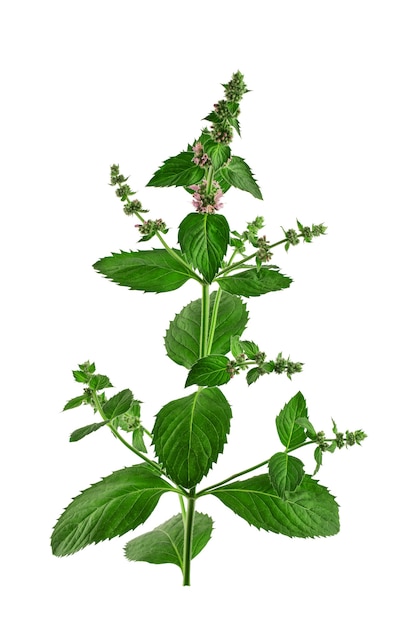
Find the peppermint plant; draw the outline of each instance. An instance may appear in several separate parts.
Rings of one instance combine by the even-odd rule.
[[[109,377],[96,371],[94,362],[83,362],[72,374],[82,390],[65,404],[64,411],[89,404],[96,421],[72,432],[70,442],[76,442],[104,427],[136,457],[136,464],[116,471],[77,495],[58,519],[52,534],[52,551],[57,556],[70,555],[92,544],[124,534],[147,521],[163,495],[171,491],[178,495],[180,512],[152,530],[129,541],[124,551],[128,560],[159,564],[172,563],[180,568],[184,585],[190,585],[190,561],[204,549],[212,535],[213,520],[197,510],[201,497],[213,496],[255,527],[291,537],[326,537],[339,532],[338,504],[328,490],[313,477],[321,467],[324,454],[361,443],[366,436],[362,430],[340,431],[333,420],[331,433],[317,432],[308,413],[306,399],[298,390],[276,414],[277,436],[269,457],[216,483],[201,488],[200,484],[224,450],[233,413],[223,389],[242,373],[250,387],[265,375],[293,376],[302,370],[302,363],[270,352],[245,333],[248,320],[247,300],[289,288],[292,282],[271,259],[280,246],[286,251],[302,242],[311,243],[327,231],[323,224],[302,225],[298,220],[271,243],[263,231],[265,218],[257,216],[242,233],[231,229],[222,209],[226,192],[233,186],[261,201],[261,189],[244,159],[231,153],[233,133],[240,135],[240,103],[247,90],[242,73],[236,72],[224,87],[224,98],[215,104],[199,137],[176,156],[167,159],[151,178],[148,187],[181,187],[186,191],[185,206],[190,211],[179,224],[174,247],[169,242],[168,227],[162,218],[150,219],[117,164],[111,167],[110,180],[126,214],[138,219],[139,245],[135,251],[116,252],[95,262],[95,270],[118,285],[145,292],[161,293],[179,289],[190,280],[195,282],[197,298],[184,306],[169,324],[164,339],[167,356],[185,370],[184,383],[187,390],[160,408],[150,429],[142,417],[142,403],[129,388],[114,393]],[[314,474],[307,474],[297,452],[304,446],[312,446],[315,465]]]

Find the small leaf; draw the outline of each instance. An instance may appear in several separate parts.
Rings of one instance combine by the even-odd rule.
[[[87,383],[89,379],[90,378],[88,374],[82,371],[78,370],[75,370],[71,373],[73,373],[73,376],[76,382],[85,383]]]
[[[69,442],[75,442],[80,440],[91,433],[96,431],[101,428],[108,423],[108,419],[107,421],[101,421],[103,422],[91,424],[80,428],[74,431],[70,436]]]
[[[201,386],[212,387],[216,387],[224,384],[230,381],[232,375],[226,370],[230,360],[225,356],[212,354],[198,360],[192,367],[188,375],[185,386],[187,387],[194,384]]]
[[[178,238],[183,254],[189,259],[195,269],[199,270],[207,282],[211,283],[219,268],[226,253],[229,241],[229,226],[225,217],[221,215],[216,215],[195,213],[191,213],[184,218],[179,227]]]
[[[272,456],[268,465],[270,480],[276,492],[281,498],[286,499],[286,492],[291,492],[295,490],[301,482],[305,473],[303,468],[304,466],[301,460],[285,453],[280,452]]]
[[[89,382],[89,386],[92,390],[96,391],[104,389],[113,387],[108,377],[104,375],[97,374],[92,376]]]
[[[284,289],[289,287],[292,280],[274,269],[262,268],[258,270],[254,268],[229,276],[222,278],[218,278],[217,281],[222,288],[230,294],[239,295],[247,297],[255,296],[259,296],[263,294]]]
[[[102,408],[105,415],[110,420],[118,416],[122,415],[128,411],[133,401],[133,397],[132,393],[129,389],[125,389],[115,395],[111,398],[104,404]]]
[[[256,198],[262,200],[262,196],[261,191],[249,167],[246,163],[243,158],[237,156],[233,156],[227,166],[223,167],[220,171],[221,175],[230,185],[250,193]],[[239,131],[239,127],[238,125],[234,127]]]
[[[276,418],[276,424],[279,437],[283,445],[288,449],[301,444],[306,440],[306,435],[303,427],[298,424],[296,420],[300,418],[308,418],[306,402],[301,392],[298,392],[284,407]]]
[[[146,453],[147,451],[146,444],[145,446],[144,440],[143,433],[144,435],[143,427],[140,427],[132,431],[132,446],[138,451]]]
[[[184,531],[184,526],[182,515],[178,514],[153,530],[130,541],[126,544],[125,551],[126,558],[133,561],[144,561],[155,564],[159,564],[172,563],[183,569]],[[212,519],[207,515],[196,512],[194,518],[192,536],[193,536],[192,547],[192,554],[191,558],[195,558],[203,549],[210,539],[213,525]]]
[[[83,395],[74,398],[68,401],[64,407],[63,410],[64,411],[76,408],[82,405],[86,398],[85,395]]]
[[[239,336],[235,335],[231,337],[230,348],[231,351],[234,358],[238,358],[242,353],[243,355],[243,351]]]
[[[275,491],[267,474],[253,477],[245,481],[239,481],[222,486],[210,492],[238,515],[257,528],[294,537],[306,537],[329,536],[336,534],[339,530],[338,506],[334,498],[325,487],[320,485],[308,475],[304,475],[303,480],[295,491],[287,494],[287,500],[282,500]]]
[[[199,357],[200,328],[201,320],[201,298],[186,305],[170,324],[165,337],[165,346],[168,356],[176,363],[190,369]],[[245,304],[237,297],[222,291],[220,301],[215,332],[211,351],[216,354],[227,354],[230,349],[230,338],[234,335],[240,335],[244,330],[248,320],[248,315]],[[210,296],[210,322],[212,318],[213,307],[217,292],[213,292]]]
[[[262,374],[262,370],[260,367],[256,367],[249,370],[246,375],[247,384],[250,385],[257,381],[259,379]]]
[[[251,341],[244,340],[240,342],[240,343],[242,350],[247,356],[250,359],[254,359],[260,351],[260,350],[259,346],[255,343]]]
[[[317,474],[323,462],[323,454],[322,450],[319,446],[315,448],[314,453],[314,458],[316,462],[316,466],[313,475]]]
[[[174,157],[168,158],[147,184],[147,186],[163,187],[176,186],[188,186],[200,182],[204,176],[204,169],[195,164],[192,159],[195,156],[193,151],[182,152]]]
[[[295,420],[297,424],[298,424],[303,427],[306,431],[307,435],[311,440],[315,440],[317,436],[316,432],[312,424],[307,418],[301,417]]]
[[[207,139],[204,144],[204,148],[211,160],[215,171],[220,168],[227,162],[231,155],[231,151],[229,146],[217,142],[211,139]]]
[[[119,470],[108,476],[84,491],[73,500],[60,517],[54,529],[51,540],[53,554],[57,556],[63,556],[75,553],[90,544],[96,543],[122,535],[146,521],[155,508],[162,494],[174,490],[168,483],[161,479],[157,472],[145,464],[141,464]]]
[[[178,289],[193,276],[192,270],[185,265],[179,251],[174,251],[179,259],[174,258],[164,249],[157,249],[115,253],[111,256],[103,258],[96,262],[93,267],[99,272],[112,281],[120,285],[128,287],[133,290],[139,290],[147,292],[166,292]]]
[[[216,387],[203,388],[189,396],[172,401],[167,404],[158,412],[153,431],[153,441],[156,454],[169,475],[175,483],[187,488],[195,486],[208,472],[223,450],[230,428],[230,422],[232,415],[230,407],[222,392]]]

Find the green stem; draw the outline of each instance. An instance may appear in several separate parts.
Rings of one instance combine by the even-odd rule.
[[[181,511],[182,516],[184,525],[185,527],[186,521],[186,511],[184,503],[184,499],[182,495],[180,493],[179,495],[179,499],[180,503]]]
[[[221,275],[225,275],[234,270],[237,269],[243,265],[248,261],[256,257],[257,251],[252,254],[242,258],[241,260],[231,265],[228,265],[224,268],[217,274],[216,278],[220,277]],[[270,249],[287,242],[287,238],[279,241],[269,246]]]
[[[200,345],[199,354],[200,358],[206,356],[208,353],[208,339],[209,333],[210,311],[210,299],[209,284],[204,283],[202,287],[202,296],[201,315],[200,338]]]
[[[207,354],[211,353],[212,346],[214,339],[220,302],[222,293],[221,287],[219,285],[216,295],[213,307],[210,323],[210,327],[208,341],[207,350]]]
[[[190,586],[190,574],[192,554],[192,540],[195,510],[195,487],[190,490],[188,500],[184,529],[184,542],[183,565],[183,586]]]
[[[234,474],[226,479],[208,487],[202,490],[196,494],[196,498],[200,497],[204,495],[208,495],[212,490],[229,482],[234,479],[251,472],[269,463],[269,459],[266,460],[250,468]]]

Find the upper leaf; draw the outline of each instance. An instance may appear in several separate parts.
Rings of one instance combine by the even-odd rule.
[[[177,289],[193,276],[191,269],[181,262],[182,257],[180,251],[175,251],[179,259],[173,258],[165,249],[137,251],[114,253],[109,257],[102,258],[92,266],[99,272],[117,284],[128,287],[133,290],[141,290],[147,292],[165,292]]]
[[[126,544],[125,551],[126,558],[133,561],[145,561],[150,563],[159,564],[172,563],[183,569],[184,533],[184,525],[182,515],[178,514],[153,530],[130,541]],[[195,511],[192,535],[192,553],[191,558],[195,558],[202,550],[210,539],[213,525],[212,519],[207,515]]]
[[[275,491],[267,474],[263,474],[244,481],[238,481],[218,488],[210,492],[250,524],[268,531],[279,533],[292,537],[305,537],[328,536],[336,534],[339,530],[338,506],[334,498],[325,487],[320,485],[306,474],[297,489],[287,495],[287,499],[283,500]]]
[[[200,326],[201,320],[201,298],[186,305],[170,324],[165,337],[165,345],[168,355],[173,361],[190,369],[199,357]],[[211,351],[216,354],[225,354],[229,352],[230,346],[230,339],[232,335],[241,335],[245,328],[248,320],[246,306],[239,297],[222,292],[220,300],[215,332]],[[210,321],[216,295],[214,291],[210,297]]]
[[[237,156],[233,156],[228,164],[219,171],[221,175],[230,185],[250,193],[257,199],[262,199],[262,193],[249,167],[246,163],[243,158]]]
[[[156,171],[154,175],[146,186],[164,187],[175,186],[188,186],[200,182],[204,176],[204,169],[195,164],[192,159],[196,155],[191,151],[187,151],[179,154],[166,160],[159,170]]]
[[[199,270],[207,282],[211,282],[216,274],[227,251],[229,240],[229,226],[225,217],[221,215],[194,213],[189,213],[181,223],[179,227],[178,238],[183,254],[189,259],[195,269]]]
[[[66,403],[63,409],[63,411],[69,410],[73,408],[77,408],[77,407],[81,406],[86,399],[86,395],[81,395],[83,396],[78,396],[74,398],[73,398]]]
[[[301,460],[297,458],[282,452],[279,452],[271,457],[268,466],[270,480],[275,490],[280,497],[284,499],[286,498],[286,493],[293,491],[296,489],[302,480],[305,473],[303,468],[304,466]]]
[[[230,429],[230,422],[232,415],[230,407],[226,399],[220,390],[215,388],[203,388],[189,396],[170,402],[161,409],[157,415],[153,431],[153,441],[157,456],[171,478],[179,485],[189,488],[197,485],[207,473],[222,451]]]
[[[278,271],[273,269],[263,268],[258,269],[254,268],[229,276],[222,278],[218,278],[217,281],[222,288],[231,294],[240,295],[247,297],[258,296],[270,292],[288,288],[292,281],[292,279],[283,275]]]
[[[74,442],[80,440],[91,433],[96,431],[108,423],[108,421],[102,421],[102,422],[91,424],[80,428],[72,432],[70,436],[70,442]]]
[[[109,421],[114,418],[127,412],[131,406],[133,401],[133,397],[132,393],[129,389],[125,389],[114,396],[107,401],[103,406],[103,411]]]
[[[54,529],[51,540],[53,555],[62,556],[72,554],[91,544],[122,535],[146,521],[156,506],[162,494],[169,491],[174,491],[172,487],[159,476],[155,471],[145,464],[141,464],[117,471],[88,488],[75,498],[60,517]]]
[[[222,385],[230,381],[232,375],[226,370],[230,360],[225,356],[212,354],[198,360],[192,367],[188,375],[185,386],[187,387],[194,384],[201,386],[214,387]]]
[[[300,418],[308,418],[307,408],[305,399],[301,392],[298,392],[284,407],[276,418],[276,425],[279,437],[283,445],[288,449],[299,445],[305,441],[307,436],[303,427],[296,422]]]
[[[229,146],[215,141],[211,139],[207,139],[204,143],[204,148],[211,160],[215,171],[221,167],[227,162],[231,155],[231,151]]]

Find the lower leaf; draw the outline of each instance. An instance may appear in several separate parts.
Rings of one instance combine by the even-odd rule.
[[[138,537],[128,542],[125,547],[125,555],[128,560],[135,561],[145,561],[150,563],[159,564],[172,563],[183,569],[184,533],[184,525],[182,515],[178,514],[153,530]],[[203,549],[207,544],[211,537],[213,522],[209,516],[196,512],[194,518],[192,552],[192,558],[195,558]]]
[[[54,529],[51,539],[52,553],[57,556],[63,556],[72,554],[91,544],[122,535],[146,521],[155,508],[162,494],[174,490],[170,485],[161,478],[157,472],[144,463],[117,471],[88,488],[75,498],[60,517]]]

